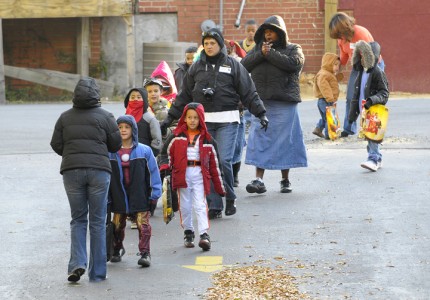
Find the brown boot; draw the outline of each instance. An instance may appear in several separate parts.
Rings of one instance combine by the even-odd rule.
[[[313,130],[312,134],[313,133],[315,135],[316,135],[322,138],[326,138],[325,137],[323,133],[321,128],[317,127]]]

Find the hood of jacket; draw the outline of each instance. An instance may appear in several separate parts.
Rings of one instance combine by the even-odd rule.
[[[288,35],[285,23],[282,17],[277,15],[273,15],[266,19],[264,22],[257,30],[254,37],[255,43],[258,44],[262,43],[264,40],[264,32],[266,29],[270,29],[276,32],[278,35],[281,47],[285,48],[288,43]]]
[[[145,89],[143,88],[132,88],[128,93],[125,98],[124,103],[125,108],[127,108],[129,101],[130,96],[133,91],[136,91],[140,93],[142,97],[144,103],[143,112],[144,114],[147,110],[149,105],[148,102],[148,95]]]
[[[161,80],[163,84],[163,89],[170,89],[170,93],[167,95],[163,95],[163,97],[170,101],[175,98],[178,91],[175,82],[174,76],[169,66],[166,61],[161,61],[157,67],[154,70],[151,75],[151,77],[156,77],[154,78],[162,79]]]
[[[132,128],[132,139],[133,145],[135,148],[138,144],[138,129],[137,124],[134,117],[130,115],[123,115],[118,117],[117,121],[116,121],[118,125],[121,123],[125,123],[131,126]]]
[[[331,73],[333,73],[333,66],[337,59],[338,60],[340,61],[340,57],[337,55],[333,53],[325,53],[323,56],[322,61],[321,68]]]
[[[178,122],[178,124],[174,131],[174,135],[177,136],[182,133],[184,134],[186,133],[188,129],[187,125],[185,121],[186,114],[189,109],[194,109],[197,113],[199,117],[199,124],[200,136],[209,141],[211,141],[211,136],[207,130],[206,124],[205,123],[204,108],[202,104],[194,102],[191,102],[186,105],[182,114]]]
[[[368,70],[376,66],[380,57],[381,49],[380,45],[376,42],[372,42],[368,43],[361,40],[356,43],[355,48],[353,55],[353,63],[354,67],[362,65],[362,67]],[[361,58],[363,55],[363,62],[361,62]]]
[[[79,80],[76,86],[74,91],[73,102],[73,107],[86,109],[88,108],[99,107],[101,106],[100,97],[100,90],[95,80],[89,77],[86,77]]]

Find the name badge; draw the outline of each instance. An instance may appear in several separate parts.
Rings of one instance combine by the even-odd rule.
[[[231,67],[227,66],[220,66],[219,71],[220,72],[230,74],[231,72]]]

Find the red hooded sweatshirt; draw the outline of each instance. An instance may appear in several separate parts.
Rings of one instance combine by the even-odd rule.
[[[204,117],[204,109],[202,104],[192,102],[185,106],[184,111],[179,120],[176,128],[172,134],[167,138],[160,155],[160,171],[168,169],[171,171],[172,188],[175,190],[179,188],[186,188],[186,168],[188,167],[187,150],[189,143],[189,139],[188,128],[185,122],[186,112],[190,109],[194,109],[197,113],[199,117],[199,127],[200,135],[198,138],[199,142],[200,166],[202,171],[204,188],[206,195],[210,193],[210,182],[212,181],[216,192],[222,196],[226,195],[223,183],[223,175],[220,168],[216,142],[212,137],[207,130]]]

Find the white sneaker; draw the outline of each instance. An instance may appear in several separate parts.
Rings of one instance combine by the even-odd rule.
[[[371,171],[375,172],[377,171],[379,167],[378,164],[371,160],[367,160],[367,161],[362,163],[361,166],[362,167]]]
[[[133,229],[137,229],[137,225],[136,221],[131,221],[131,223],[130,228]]]
[[[377,164],[378,169],[381,168],[382,168],[383,164],[382,165],[382,161],[378,161]]]

